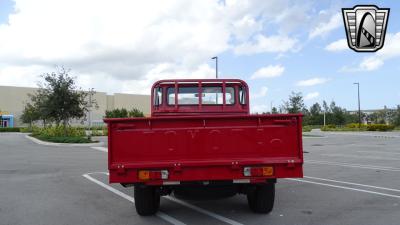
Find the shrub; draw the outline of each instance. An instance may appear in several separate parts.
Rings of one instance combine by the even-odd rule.
[[[351,124],[347,124],[346,127],[349,128],[359,128],[359,124],[360,123],[349,123]],[[360,128],[365,129],[366,129],[368,125],[364,124],[360,124],[361,125]]]
[[[60,143],[89,143],[98,142],[96,141],[92,141],[90,136],[88,137],[86,136],[86,132],[84,127],[70,127],[70,126],[65,129],[64,128],[63,126],[51,126],[49,127],[42,128],[36,127],[32,127],[32,136],[44,141]],[[65,136],[65,131],[66,129],[66,135]]]
[[[92,130],[91,132],[91,136],[103,136],[103,131],[101,130]]]
[[[129,117],[144,117],[144,113],[138,109],[134,108],[132,110],[128,112]]]
[[[380,124],[370,124],[367,126],[367,130],[370,131],[390,131],[394,129],[396,127],[392,125]]]
[[[105,118],[127,118],[128,116],[128,111],[124,108],[120,109],[116,108],[118,109],[110,110],[106,110],[105,113]]]
[[[33,136],[37,136],[41,134],[41,133],[44,128],[40,128],[40,127],[33,126],[31,129],[32,134]]]
[[[104,127],[103,128],[103,134],[104,136],[108,136],[108,127],[106,126]]]
[[[336,128],[333,124],[333,126],[328,125],[320,129],[323,131],[390,131],[395,129],[395,126],[391,125],[381,124],[361,124],[360,130],[358,123],[353,123],[351,124],[347,124],[346,127],[340,128]]]
[[[28,133],[32,132],[32,127],[22,127],[21,129],[20,127],[20,132],[24,133]]]
[[[305,132],[310,132],[312,129],[312,127],[310,126],[303,126],[302,131]]]
[[[124,108],[118,109],[119,108],[112,110],[106,110],[105,113],[105,118],[120,118],[137,117],[144,117],[144,113],[138,109],[134,108],[133,109],[129,111]]]
[[[334,124],[329,124],[325,126],[329,129],[335,129],[336,127],[336,125]]]
[[[18,127],[1,127],[0,130],[0,132],[20,132],[20,128]]]
[[[321,131],[330,131],[332,129],[328,129],[327,126],[323,126],[322,128],[321,126]]]
[[[82,137],[86,136],[84,127],[67,127],[66,132],[67,133],[63,133],[65,132],[64,126],[51,126],[49,127],[42,128],[34,127],[32,129],[32,134],[35,136],[57,137]]]
[[[321,131],[333,131],[337,130],[336,125],[334,124],[328,124],[328,125],[321,127]]]
[[[103,130],[104,126],[93,126],[91,127],[86,129],[91,130]]]
[[[351,124],[346,124],[346,127],[349,128],[358,128],[358,124],[356,123],[349,123]]]

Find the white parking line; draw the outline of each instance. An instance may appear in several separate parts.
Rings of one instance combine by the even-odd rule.
[[[184,206],[189,208],[198,212],[214,218],[228,224],[235,225],[243,225],[243,224],[233,220],[220,215],[204,209],[189,203],[185,201],[180,200],[170,196],[164,196],[164,198]],[[82,175],[86,178],[113,192],[115,193],[112,189],[123,194],[123,195],[127,196],[132,199],[128,199],[129,201],[134,202],[134,199],[130,196],[113,188],[112,187],[97,180],[91,177],[90,178],[90,174],[104,174],[109,175],[109,173],[105,172],[91,172],[93,173],[89,173]],[[124,196],[119,195],[122,197]]]
[[[337,166],[348,167],[365,169],[380,170],[387,171],[400,172],[400,168],[392,167],[387,167],[370,165],[360,164],[353,164],[337,162],[323,161],[309,160],[305,160],[305,163],[308,164],[315,164],[328,165]]]
[[[361,192],[367,193],[384,196],[388,197],[399,198],[400,200],[400,196],[398,195],[386,194],[386,193],[371,191],[362,189],[354,188],[343,186],[335,185],[324,183],[316,182],[307,180],[288,178],[286,179],[289,180],[301,182],[315,184],[323,186],[325,186],[337,188],[349,190]]]
[[[400,190],[396,189],[382,187],[369,185],[362,184],[350,182],[334,180],[330,179],[321,178],[308,176],[304,176],[304,178],[306,178],[325,181],[331,182],[344,184],[348,184],[358,186],[367,187],[377,189],[386,190],[396,192],[400,192]]]
[[[112,187],[92,177],[88,174],[83,174],[82,176],[91,181],[106,189],[131,202],[134,203],[134,198]],[[186,224],[162,212],[159,212],[155,215],[162,219],[172,224],[177,225],[184,225]],[[98,173],[102,173],[104,172],[100,172]]]
[[[378,151],[371,151],[361,150],[356,152],[365,153],[374,153],[385,154],[389,154],[400,155],[400,152],[394,152]]]
[[[184,201],[168,196],[165,196],[163,197],[169,200],[170,200],[187,207],[201,213],[209,216],[226,223],[233,225],[243,225],[243,224],[217,214],[207,210],[201,208]],[[92,148],[100,151],[107,152],[107,148],[103,147],[92,147]],[[102,172],[95,172],[91,174],[98,173],[100,173],[109,175],[108,173]],[[90,176],[87,173],[85,177],[87,178],[87,176]],[[105,184],[99,181],[97,181],[105,185],[107,184]],[[109,188],[113,188],[111,187],[107,185]],[[93,178],[92,178],[92,179],[96,180]]]
[[[363,155],[344,154],[332,153],[334,154],[321,154],[322,156],[335,157],[355,158],[358,159],[373,159],[382,160],[399,161],[400,159],[400,158],[389,157],[371,156],[366,155],[362,156]]]
[[[240,223],[230,219],[217,214],[201,208],[184,201],[174,198],[170,196],[165,196],[164,198],[168,199],[182,205],[194,210],[201,213],[209,216],[226,223],[233,225],[244,225]]]
[[[108,148],[102,147],[90,147],[93,149],[104,152],[108,152]]]

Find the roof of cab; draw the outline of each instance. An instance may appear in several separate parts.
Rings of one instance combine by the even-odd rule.
[[[226,83],[240,83],[248,87],[247,83],[244,81],[240,79],[170,79],[168,80],[160,80],[154,83],[152,87],[153,88],[161,84],[169,84],[167,83],[173,84],[177,82],[178,84],[187,83],[221,83],[221,84],[225,82]]]

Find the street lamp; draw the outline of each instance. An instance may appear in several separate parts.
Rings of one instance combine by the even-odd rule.
[[[216,64],[215,69],[216,67],[216,79],[218,79],[218,57],[216,56],[211,59],[215,59]]]
[[[271,101],[270,104],[271,114],[273,113],[273,109],[272,111],[273,105],[273,101]]]
[[[93,102],[92,98],[93,96],[94,88],[89,88],[89,93],[88,91],[89,97],[88,113],[88,121],[89,129],[91,128],[92,124],[92,117],[91,112],[92,114],[91,109],[92,111]]]
[[[360,95],[359,86],[360,86],[359,82],[356,82],[352,84],[356,84],[358,89],[358,106],[359,122],[359,130],[361,127],[361,117],[360,102]]]

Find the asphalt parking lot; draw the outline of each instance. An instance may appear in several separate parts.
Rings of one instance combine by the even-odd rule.
[[[160,213],[151,217],[141,217],[136,214],[133,202],[133,190],[124,188],[119,185],[109,185],[107,181],[107,156],[104,148],[52,146],[39,145],[26,138],[23,134],[0,133],[0,224],[172,224],[339,224],[400,224],[400,132],[389,133],[315,133],[323,137],[304,137],[305,162],[304,169],[305,179],[290,179],[278,180],[275,205],[273,212],[267,215],[254,214],[248,208],[245,196],[241,195],[221,200],[182,200],[171,197],[164,197],[161,202]]]

